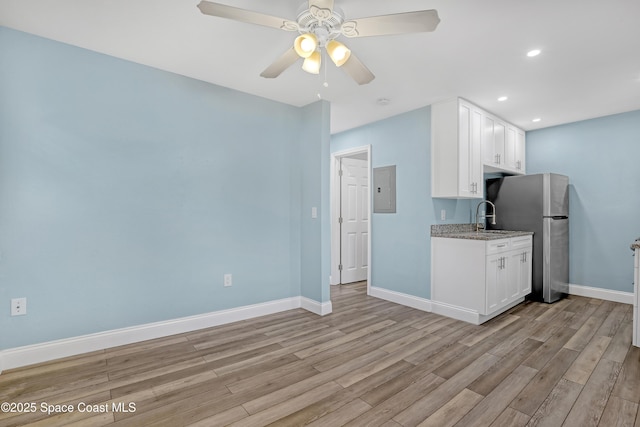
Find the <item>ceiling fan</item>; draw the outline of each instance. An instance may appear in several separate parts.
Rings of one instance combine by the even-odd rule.
[[[440,21],[436,10],[426,10],[367,17],[354,20],[345,20],[343,12],[334,5],[334,0],[310,0],[302,5],[296,20],[290,20],[213,2],[202,0],[197,6],[203,14],[300,33],[292,47],[277,59],[260,74],[264,78],[275,78],[299,59],[304,58],[302,69],[313,74],[318,74],[321,66],[321,48],[324,48],[336,66],[340,67],[360,85],[367,84],[375,78],[371,71],[342,43],[335,39],[342,35],[349,37],[362,37],[434,31]]]

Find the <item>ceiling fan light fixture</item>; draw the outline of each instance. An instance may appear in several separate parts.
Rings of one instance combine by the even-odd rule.
[[[294,44],[294,48],[296,52],[299,56],[303,58],[307,58],[311,56],[316,50],[318,46],[318,40],[315,34],[311,33],[306,33],[301,35],[296,38]]]
[[[305,71],[312,74],[319,74],[320,69],[321,65],[321,55],[319,51],[315,51],[310,54],[310,56],[306,57],[301,68]]]
[[[329,56],[334,63],[338,67],[342,66],[350,58],[351,52],[345,45],[335,40],[330,40],[325,47]]]

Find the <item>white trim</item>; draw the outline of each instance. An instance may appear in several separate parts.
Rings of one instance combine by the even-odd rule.
[[[53,341],[8,349],[0,351],[0,373],[5,369],[11,369],[29,365],[104,349],[168,336],[235,322],[298,308],[302,308],[320,315],[330,314],[332,310],[331,302],[320,303],[304,297],[292,297],[283,299],[198,315],[130,327]]]
[[[476,311],[435,301],[431,301],[433,309],[433,313],[441,315],[463,321],[477,325],[479,325],[501,314],[524,301],[523,297],[488,315],[482,315]]]
[[[479,320],[479,314],[475,311],[452,305],[436,301],[432,301],[432,312],[436,314],[463,321],[477,325]]]
[[[368,291],[368,295],[406,306],[418,309],[423,311],[430,312],[432,311],[432,301],[428,299],[423,298],[382,288],[371,286]]]
[[[372,252],[371,248],[372,236],[372,202],[373,198],[372,173],[372,145],[368,145],[362,146],[331,153],[330,173],[331,177],[330,195],[331,213],[331,274],[330,285],[338,285],[340,274],[338,270],[340,247],[340,240],[339,227],[336,226],[338,222],[339,213],[340,197],[338,173],[338,168],[341,157],[349,157],[358,154],[366,153],[367,157],[368,175],[370,195],[367,202],[368,214],[368,246],[367,275],[367,292],[369,293],[372,270],[371,264]]]
[[[569,294],[574,295],[587,297],[600,299],[615,302],[633,305],[634,293],[632,292],[626,292],[606,289],[573,284],[569,284]]]
[[[301,308],[302,308],[315,314],[322,316],[332,313],[332,305],[331,301],[320,303],[314,300],[304,297],[300,297],[301,304]]]

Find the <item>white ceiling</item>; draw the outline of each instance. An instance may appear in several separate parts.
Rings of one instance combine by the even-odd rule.
[[[640,1],[636,0],[335,0],[348,19],[425,9],[437,9],[441,22],[435,32],[428,33],[349,39],[341,38],[377,77],[370,85],[358,86],[331,62],[325,63],[319,77],[307,74],[296,64],[276,79],[263,79],[259,73],[292,45],[294,33],[203,15],[197,8],[198,0],[0,0],[0,25],[30,33],[296,106],[303,106],[318,100],[318,94],[331,102],[331,132],[335,133],[460,95],[527,130],[640,109]],[[218,0],[218,2],[293,20],[303,0]],[[543,50],[537,58],[528,58],[525,53],[534,47]],[[378,98],[389,99],[388,105],[377,105]],[[504,102],[496,101],[503,94],[510,98]],[[328,88],[323,87],[326,68]],[[536,116],[542,119],[538,124],[531,121]]]

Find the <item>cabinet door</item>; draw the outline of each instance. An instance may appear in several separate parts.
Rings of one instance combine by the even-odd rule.
[[[522,284],[521,283],[523,278],[522,271],[522,266],[524,258],[523,251],[519,250],[520,251],[513,251],[509,253],[509,266],[511,267],[509,271],[509,278],[507,286],[508,287],[507,292],[509,300],[513,301],[520,297]]]
[[[461,197],[482,197],[483,191],[483,174],[480,156],[481,152],[480,113],[472,106],[460,101],[459,108],[459,193]]]
[[[486,309],[484,314],[489,314],[503,307],[508,301],[508,285],[509,281],[508,272],[509,257],[504,253],[492,255],[487,256],[486,299]]]
[[[483,129],[482,134],[482,143],[483,163],[488,166],[496,168],[505,168],[506,125],[504,122],[488,114],[483,114],[482,125]]]
[[[523,255],[524,259],[520,265],[519,272],[519,297],[523,297],[529,295],[532,290],[532,248],[530,247],[523,251]]]
[[[520,173],[524,174],[526,171],[525,163],[526,157],[526,150],[525,131],[518,129],[516,129],[516,138],[515,151],[516,155],[515,158],[515,162],[516,170]]]
[[[509,279],[508,288],[509,302],[525,296],[531,293],[532,275],[532,264],[531,260],[532,256],[532,252],[531,247],[526,247],[510,252],[509,256],[510,262]]]
[[[505,145],[505,167],[513,171],[517,171],[518,167],[516,141],[516,128],[507,124],[506,132]]]
[[[505,168],[505,147],[506,131],[506,127],[505,123],[495,119],[494,128],[494,161],[497,167]]]
[[[488,115],[482,115],[482,148],[483,164],[488,165],[495,166],[496,155],[494,131],[495,121],[493,117]]]
[[[475,197],[484,198],[484,172],[482,164],[482,112],[474,107],[471,111],[471,144],[470,148],[471,156],[471,163],[470,167],[471,175],[471,180],[473,183]]]

